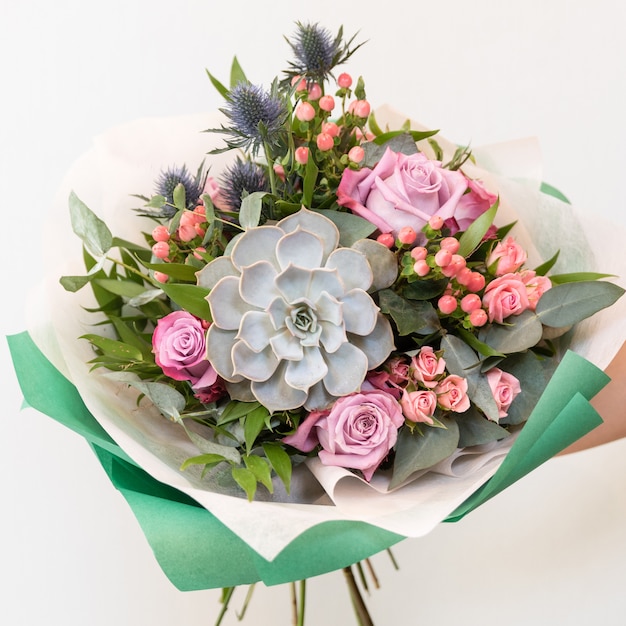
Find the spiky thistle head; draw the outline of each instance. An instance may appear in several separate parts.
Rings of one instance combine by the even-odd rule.
[[[185,165],[181,167],[173,166],[161,172],[156,182],[156,189],[157,193],[164,197],[167,203],[161,210],[164,217],[172,217],[176,212],[174,205],[174,190],[179,184],[183,185],[185,192],[185,197],[187,208],[192,208],[196,206],[202,193],[202,187],[201,182],[198,177],[194,178],[188,171]]]
[[[220,193],[224,200],[231,210],[238,211],[241,205],[243,193],[250,194],[259,191],[269,191],[269,185],[267,179],[265,170],[260,166],[253,162],[248,160],[243,160],[238,157],[233,165],[227,168],[223,173],[220,179]]]
[[[232,136],[227,141],[228,148],[236,148],[251,149],[253,156],[257,153],[260,147],[265,144],[270,145],[278,144],[284,132],[284,125],[288,115],[288,110],[284,99],[278,91],[277,85],[273,84],[272,89],[268,92],[261,87],[247,82],[239,82],[228,94],[226,107],[220,110],[232,121],[231,127],[224,127],[220,130]]]
[[[291,40],[286,38],[295,56],[295,60],[288,63],[290,67],[286,72],[289,80],[295,76],[302,76],[311,82],[323,83],[332,72],[333,68],[345,62],[362,44],[351,49],[350,47],[356,35],[346,42],[343,41],[343,28],[341,27],[334,38],[328,29],[321,27],[317,24],[296,22],[296,31]]]

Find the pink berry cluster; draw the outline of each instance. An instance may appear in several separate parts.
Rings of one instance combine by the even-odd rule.
[[[306,79],[296,76],[292,81],[297,100],[294,113],[294,128],[299,139],[299,144],[294,153],[295,162],[303,167],[308,161],[313,146],[318,152],[318,160],[337,158],[342,167],[350,166],[355,167],[363,160],[365,152],[357,142],[367,135],[364,128],[371,110],[369,102],[364,98],[352,100],[346,108],[347,101],[352,95],[353,79],[348,73],[341,73],[336,80],[338,88],[335,95],[324,94],[321,86],[317,83],[308,83]],[[336,122],[331,117],[338,104],[337,100],[341,101],[342,113]],[[361,94],[363,89],[360,83],[356,90]],[[338,156],[331,154],[336,148],[339,152]]]
[[[178,225],[172,233],[166,225],[159,225],[154,228],[151,234],[152,245],[151,249],[154,256],[167,263],[175,262],[184,263],[190,255],[198,261],[207,261],[211,260],[205,248],[201,244],[207,229],[206,211],[203,204],[199,204],[192,210],[186,210],[182,213]],[[168,275],[162,272],[155,271],[154,276],[157,281],[164,283],[168,281]]]

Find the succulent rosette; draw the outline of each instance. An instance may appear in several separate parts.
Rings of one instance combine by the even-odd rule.
[[[199,274],[199,285],[212,289],[208,297],[213,322],[207,334],[207,358],[223,379],[232,398],[243,401],[258,400],[272,412],[303,407],[309,410],[325,408],[338,398],[358,391],[368,371],[380,365],[394,349],[393,333],[388,319],[384,317],[368,292],[374,282],[381,288],[389,285],[375,279],[375,274],[388,276],[393,281],[394,258],[383,246],[379,246],[377,260],[387,260],[372,266],[366,255],[356,249],[339,247],[339,231],[331,220],[304,209],[272,226],[262,226],[248,230],[237,241],[230,256],[223,256],[209,264]]]

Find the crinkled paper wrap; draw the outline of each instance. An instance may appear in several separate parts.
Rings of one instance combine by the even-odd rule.
[[[89,343],[76,338],[93,331],[94,316],[83,309],[94,305],[89,287],[76,294],[65,292],[57,281],[60,275],[84,274],[81,243],[71,230],[67,200],[71,190],[107,223],[114,235],[141,242],[140,230],[150,231],[153,222],[143,221],[132,210],[142,202],[130,194],[151,194],[160,170],[185,163],[191,172],[205,159],[212,175],[217,177],[231,155],[205,156],[219,139],[200,130],[219,126],[221,120],[213,114],[168,119],[145,119],[117,128],[96,139],[93,148],[74,165],[62,185],[45,231],[46,240],[55,244],[45,251],[45,275],[30,304],[29,334],[43,355],[75,386],[86,406],[85,421],[91,413],[100,426],[71,425],[91,442],[112,479],[131,504],[165,572],[181,589],[222,586],[262,579],[269,584],[321,573],[357,561],[404,538],[424,535],[444,519],[455,520],[596,426],[598,418],[587,402],[606,381],[602,374],[572,354],[555,399],[546,399],[519,436],[511,455],[505,457],[515,438],[458,459],[388,495],[376,482],[371,486],[345,470],[309,464],[327,491],[323,492],[303,465],[295,474],[293,493],[250,503],[240,495],[217,492],[218,486],[201,477],[199,468],[180,472],[182,460],[199,453],[180,428],[143,403],[137,408],[135,392],[86,365],[93,356]],[[598,270],[626,276],[623,255],[603,256],[603,267],[596,267],[592,249],[619,250],[623,240],[613,227],[600,230],[596,216],[590,229],[587,218],[568,205],[540,192],[539,149],[533,140],[474,150],[477,165],[465,168],[467,175],[481,179],[501,199],[498,224],[519,220],[514,233],[529,252],[529,267],[552,256],[558,243],[561,253],[556,271]],[[147,483],[155,478],[168,495],[158,495],[161,507],[185,507],[201,527],[208,511],[223,550],[239,559],[240,572],[214,577],[197,572],[184,575],[178,569],[203,569],[197,559],[205,558],[207,571],[212,569],[217,547],[207,556],[198,549],[181,550],[195,565],[174,564],[172,554],[181,537],[162,538],[158,521],[149,514]],[[625,299],[577,327],[572,348],[602,369],[607,365],[624,340]],[[397,128],[405,119],[386,107],[377,112],[378,124]],[[202,540],[191,531],[186,540],[197,546]],[[588,381],[587,386],[572,376],[574,370]],[[291,570],[278,567],[284,561],[293,561]],[[41,398],[36,408],[50,414]],[[315,555],[335,551],[335,559]],[[128,481],[145,486],[128,489]]]

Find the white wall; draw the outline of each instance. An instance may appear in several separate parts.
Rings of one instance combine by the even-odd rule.
[[[457,141],[477,145],[531,135],[542,138],[545,179],[562,190],[578,205],[626,224],[623,189],[625,158],[626,5],[616,0],[570,0],[389,2],[317,0],[313,3],[179,0],[87,0],[2,0],[0,7],[0,200],[4,234],[1,240],[1,335],[23,330],[24,298],[44,261],[38,250],[42,219],[65,169],[88,147],[91,137],[111,126],[137,117],[209,111],[221,104],[204,73],[205,67],[225,79],[235,52],[252,80],[266,83],[283,68],[288,51],[282,35],[291,33],[294,20],[316,20],[334,29],[343,23],[348,34],[358,30],[370,42],[355,55],[349,71],[365,76],[369,99],[375,104],[390,103]],[[395,549],[402,571],[392,572],[385,557],[374,558],[383,586],[369,601],[377,626],[402,624],[489,626],[623,624],[626,605],[623,583],[626,573],[626,441],[552,461],[456,525],[443,525],[425,539],[406,541]],[[217,614],[216,591],[180,594],[164,578],[123,499],[110,485],[83,440],[32,410],[19,411],[21,401],[5,345],[1,343],[3,412],[0,421],[0,483],[3,499],[0,521],[0,622],[7,625],[212,624]],[[311,581],[308,624],[350,624],[350,607],[338,573]],[[285,588],[257,589],[247,624],[289,624]],[[224,623],[236,624],[233,614]]]

